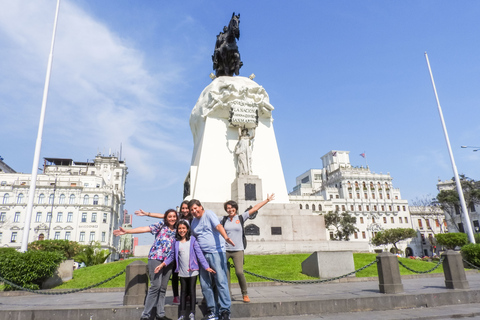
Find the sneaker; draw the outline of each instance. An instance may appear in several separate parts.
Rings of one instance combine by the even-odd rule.
[[[179,320],[185,320],[185,318],[182,314],[178,319]]]
[[[189,320],[195,320],[195,314],[194,313],[190,313],[189,316]]]
[[[203,320],[219,320],[219,318],[215,315],[216,314],[212,312],[212,313],[207,314],[204,318],[201,319]]]
[[[180,304],[180,300],[178,296],[175,296],[173,299],[173,304],[177,304],[176,305]]]
[[[243,298],[243,302],[245,303],[249,303],[250,301],[249,297],[247,296],[249,295],[244,295]]]
[[[219,319],[220,320],[230,320],[230,312],[228,311],[223,311],[220,316]]]
[[[166,316],[159,316],[157,315],[155,319],[158,320],[174,320],[170,318],[169,318]]]

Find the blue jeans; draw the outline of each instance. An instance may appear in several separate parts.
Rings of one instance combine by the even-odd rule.
[[[214,253],[204,253],[206,259],[210,267],[216,271],[216,274],[211,274],[203,268],[200,268],[200,282],[203,294],[205,298],[209,312],[215,312],[216,314],[220,314],[225,311],[230,312],[231,301],[229,291],[227,273],[227,264],[225,252],[216,252]],[[215,283],[218,294],[218,303],[216,303],[214,291],[212,287],[213,283]]]
[[[162,263],[162,261],[154,260],[148,260],[148,271],[151,284],[146,297],[144,310],[141,316],[146,316],[150,317],[150,313],[155,306],[159,317],[165,316],[165,312],[164,308],[165,304],[165,295],[169,279],[172,272],[172,264],[163,268],[159,273],[154,273],[155,268]]]

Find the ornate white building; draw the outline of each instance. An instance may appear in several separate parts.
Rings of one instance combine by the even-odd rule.
[[[338,211],[351,213],[356,219],[356,227],[360,230],[351,236],[350,241],[358,241],[369,242],[379,230],[394,228],[412,228],[408,206],[408,201],[401,199],[400,189],[393,187],[392,178],[389,173],[385,174],[371,172],[368,167],[354,167],[350,164],[349,151],[340,151],[332,150],[322,157],[323,169],[311,169],[296,178],[296,185],[289,195],[290,203],[296,203],[302,209],[308,209],[319,214]],[[327,238],[333,238],[334,229],[327,229]],[[406,242],[399,244],[403,251],[406,247]],[[370,250],[381,249],[370,244]]]
[[[123,209],[125,202],[125,187],[127,171],[127,167],[124,161],[120,161],[116,156],[105,156],[97,155],[92,162],[78,162],[71,159],[45,158],[43,173],[37,175],[36,189],[34,199],[31,226],[28,243],[39,239],[65,239],[87,244],[93,241],[99,241],[102,246],[116,252],[119,247],[118,238],[113,236],[112,231],[118,228],[123,222]],[[17,173],[12,170],[0,170],[0,246],[20,248],[23,236],[31,174]]]
[[[445,218],[444,211],[438,206],[420,205],[418,206],[410,206],[409,209],[411,218],[412,226],[417,232],[417,237],[410,240],[407,248],[405,252],[407,256],[413,255],[414,256],[430,256],[439,254],[439,248],[437,248],[435,240],[435,235],[441,233],[448,233],[447,221]]]

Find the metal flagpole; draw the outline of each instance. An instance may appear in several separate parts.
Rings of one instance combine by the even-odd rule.
[[[21,252],[25,252],[27,250],[30,227],[33,208],[33,204],[35,193],[38,168],[39,163],[42,140],[44,121],[45,116],[49,85],[53,58],[53,54],[59,9],[60,4],[60,0],[57,0],[56,12],[55,16],[53,32],[50,53],[48,63],[42,103],[41,112],[37,137],[34,158],[32,168],[32,172],[30,184],[28,202],[21,248]]]
[[[447,146],[449,153],[457,189],[463,213],[463,222],[466,228],[467,234],[470,242],[475,244],[475,240],[468,212],[465,201],[464,196],[456,166],[448,135],[443,115],[438,96],[427,53],[425,51],[425,56],[431,79],[432,84],[436,99],[439,113],[444,133]]]

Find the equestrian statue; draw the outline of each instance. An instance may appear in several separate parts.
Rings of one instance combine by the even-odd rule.
[[[240,35],[239,25],[240,21],[240,14],[236,15],[234,11],[228,26],[224,26],[223,31],[217,37],[214,53],[212,56],[213,66],[216,77],[223,76],[228,76],[239,75],[239,70],[244,63],[240,60],[240,56],[236,42],[236,39],[239,39]]]

